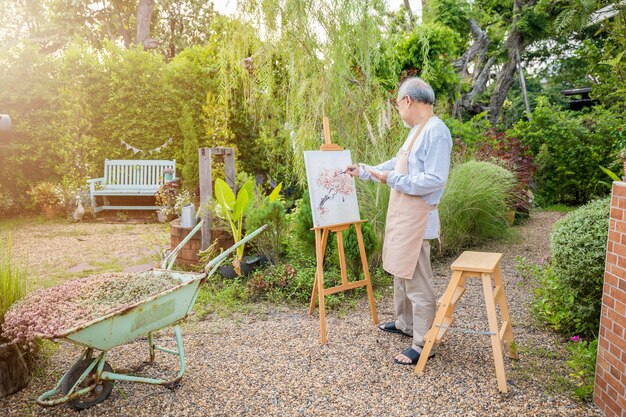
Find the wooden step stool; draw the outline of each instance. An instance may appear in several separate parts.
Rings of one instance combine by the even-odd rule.
[[[458,301],[465,291],[465,282],[467,278],[473,277],[482,278],[483,288],[489,325],[489,332],[469,331],[473,333],[490,335],[499,390],[503,393],[507,393],[507,386],[502,351],[502,343],[507,345],[509,358],[517,359],[517,354],[513,340],[513,334],[504,289],[500,266],[500,262],[503,255],[499,253],[491,253],[464,251],[451,266],[453,273],[449,285],[440,300],[438,309],[432,326],[425,336],[425,344],[415,370],[418,375],[422,373],[433,345],[440,342],[453,321],[453,313]],[[496,311],[496,302],[499,306],[503,325],[499,329]],[[492,275],[496,288],[492,288]]]

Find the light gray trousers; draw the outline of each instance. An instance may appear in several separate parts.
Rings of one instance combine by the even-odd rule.
[[[421,251],[412,279],[394,277],[394,305],[397,318],[395,322],[396,328],[408,334],[413,336],[412,348],[420,353],[425,342],[424,337],[432,325],[436,312],[436,297],[433,282],[433,275],[430,260],[430,245],[427,240],[423,240]]]

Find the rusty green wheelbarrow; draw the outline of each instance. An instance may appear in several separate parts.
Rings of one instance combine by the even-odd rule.
[[[89,408],[105,400],[111,393],[114,381],[122,381],[171,386],[177,383],[182,377],[185,371],[185,359],[180,324],[188,315],[192,309],[202,284],[236,248],[255,237],[265,229],[265,225],[253,232],[209,262],[202,273],[170,271],[179,251],[203,225],[202,220],[189,234],[162,262],[162,268],[155,268],[142,274],[160,275],[168,274],[181,282],[178,285],[127,307],[104,316],[55,336],[55,339],[64,340],[85,348],[81,355],[64,375],[53,389],[44,393],[36,400],[40,406],[53,406],[66,403],[76,409],[84,409]],[[180,363],[180,368],[176,377],[170,380],[165,380],[132,375],[114,371],[106,360],[109,350],[137,339],[147,334],[149,348],[150,362],[154,362],[156,350],[177,356]],[[177,349],[173,350],[155,344],[151,333],[170,326],[174,327]]]

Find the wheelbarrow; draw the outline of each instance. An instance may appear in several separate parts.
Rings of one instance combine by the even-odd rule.
[[[117,311],[111,313],[55,336],[55,340],[64,340],[85,348],[77,360],[61,378],[53,389],[44,393],[36,400],[40,406],[53,406],[66,403],[76,409],[87,409],[105,400],[110,394],[113,388],[113,381],[124,381],[169,386],[175,385],[182,377],[185,371],[185,359],[180,324],[190,313],[197,297],[202,283],[215,272],[223,260],[239,246],[244,244],[262,232],[267,224],[256,230],[209,262],[202,273],[170,271],[179,251],[203,225],[202,220],[177,247],[164,259],[160,268],[155,268],[140,274],[157,276],[167,274],[180,281],[178,285]],[[156,350],[177,356],[180,363],[180,368],[176,377],[170,380],[165,380],[125,374],[121,372],[115,372],[106,360],[109,350],[137,339],[147,334],[151,364],[155,359]],[[173,350],[155,344],[151,333],[173,325],[177,348]]]

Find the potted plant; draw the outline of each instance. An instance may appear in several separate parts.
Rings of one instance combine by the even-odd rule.
[[[160,207],[157,213],[157,217],[160,222],[165,222],[171,220],[175,215],[175,211],[174,207],[176,200],[178,187],[178,183],[175,181],[171,181],[163,184],[159,187],[159,189],[155,195],[155,202],[156,206]]]
[[[163,169],[163,177],[164,183],[167,183],[173,180],[173,168],[167,167]]]
[[[59,214],[59,207],[65,204],[65,197],[61,187],[50,182],[44,181],[46,182],[41,182],[31,188],[28,192],[36,206],[38,206],[42,209],[42,213],[49,219],[56,218]]]
[[[216,200],[215,211],[216,216],[225,221],[230,227],[231,233],[235,244],[243,238],[243,227],[245,214],[253,201],[253,181],[249,180],[243,185],[236,195],[227,183],[218,177],[215,182],[215,196]],[[235,252],[235,258],[232,263],[234,270],[237,275],[242,275],[242,265],[244,249],[245,245],[240,245]],[[224,275],[224,271],[219,271]]]
[[[26,386],[30,378],[30,368],[23,348],[2,337],[2,332],[0,332],[0,376],[0,399],[17,391]],[[11,240],[0,241],[0,330],[4,321],[4,316],[12,305],[26,294],[26,272],[12,260],[11,247]]]

